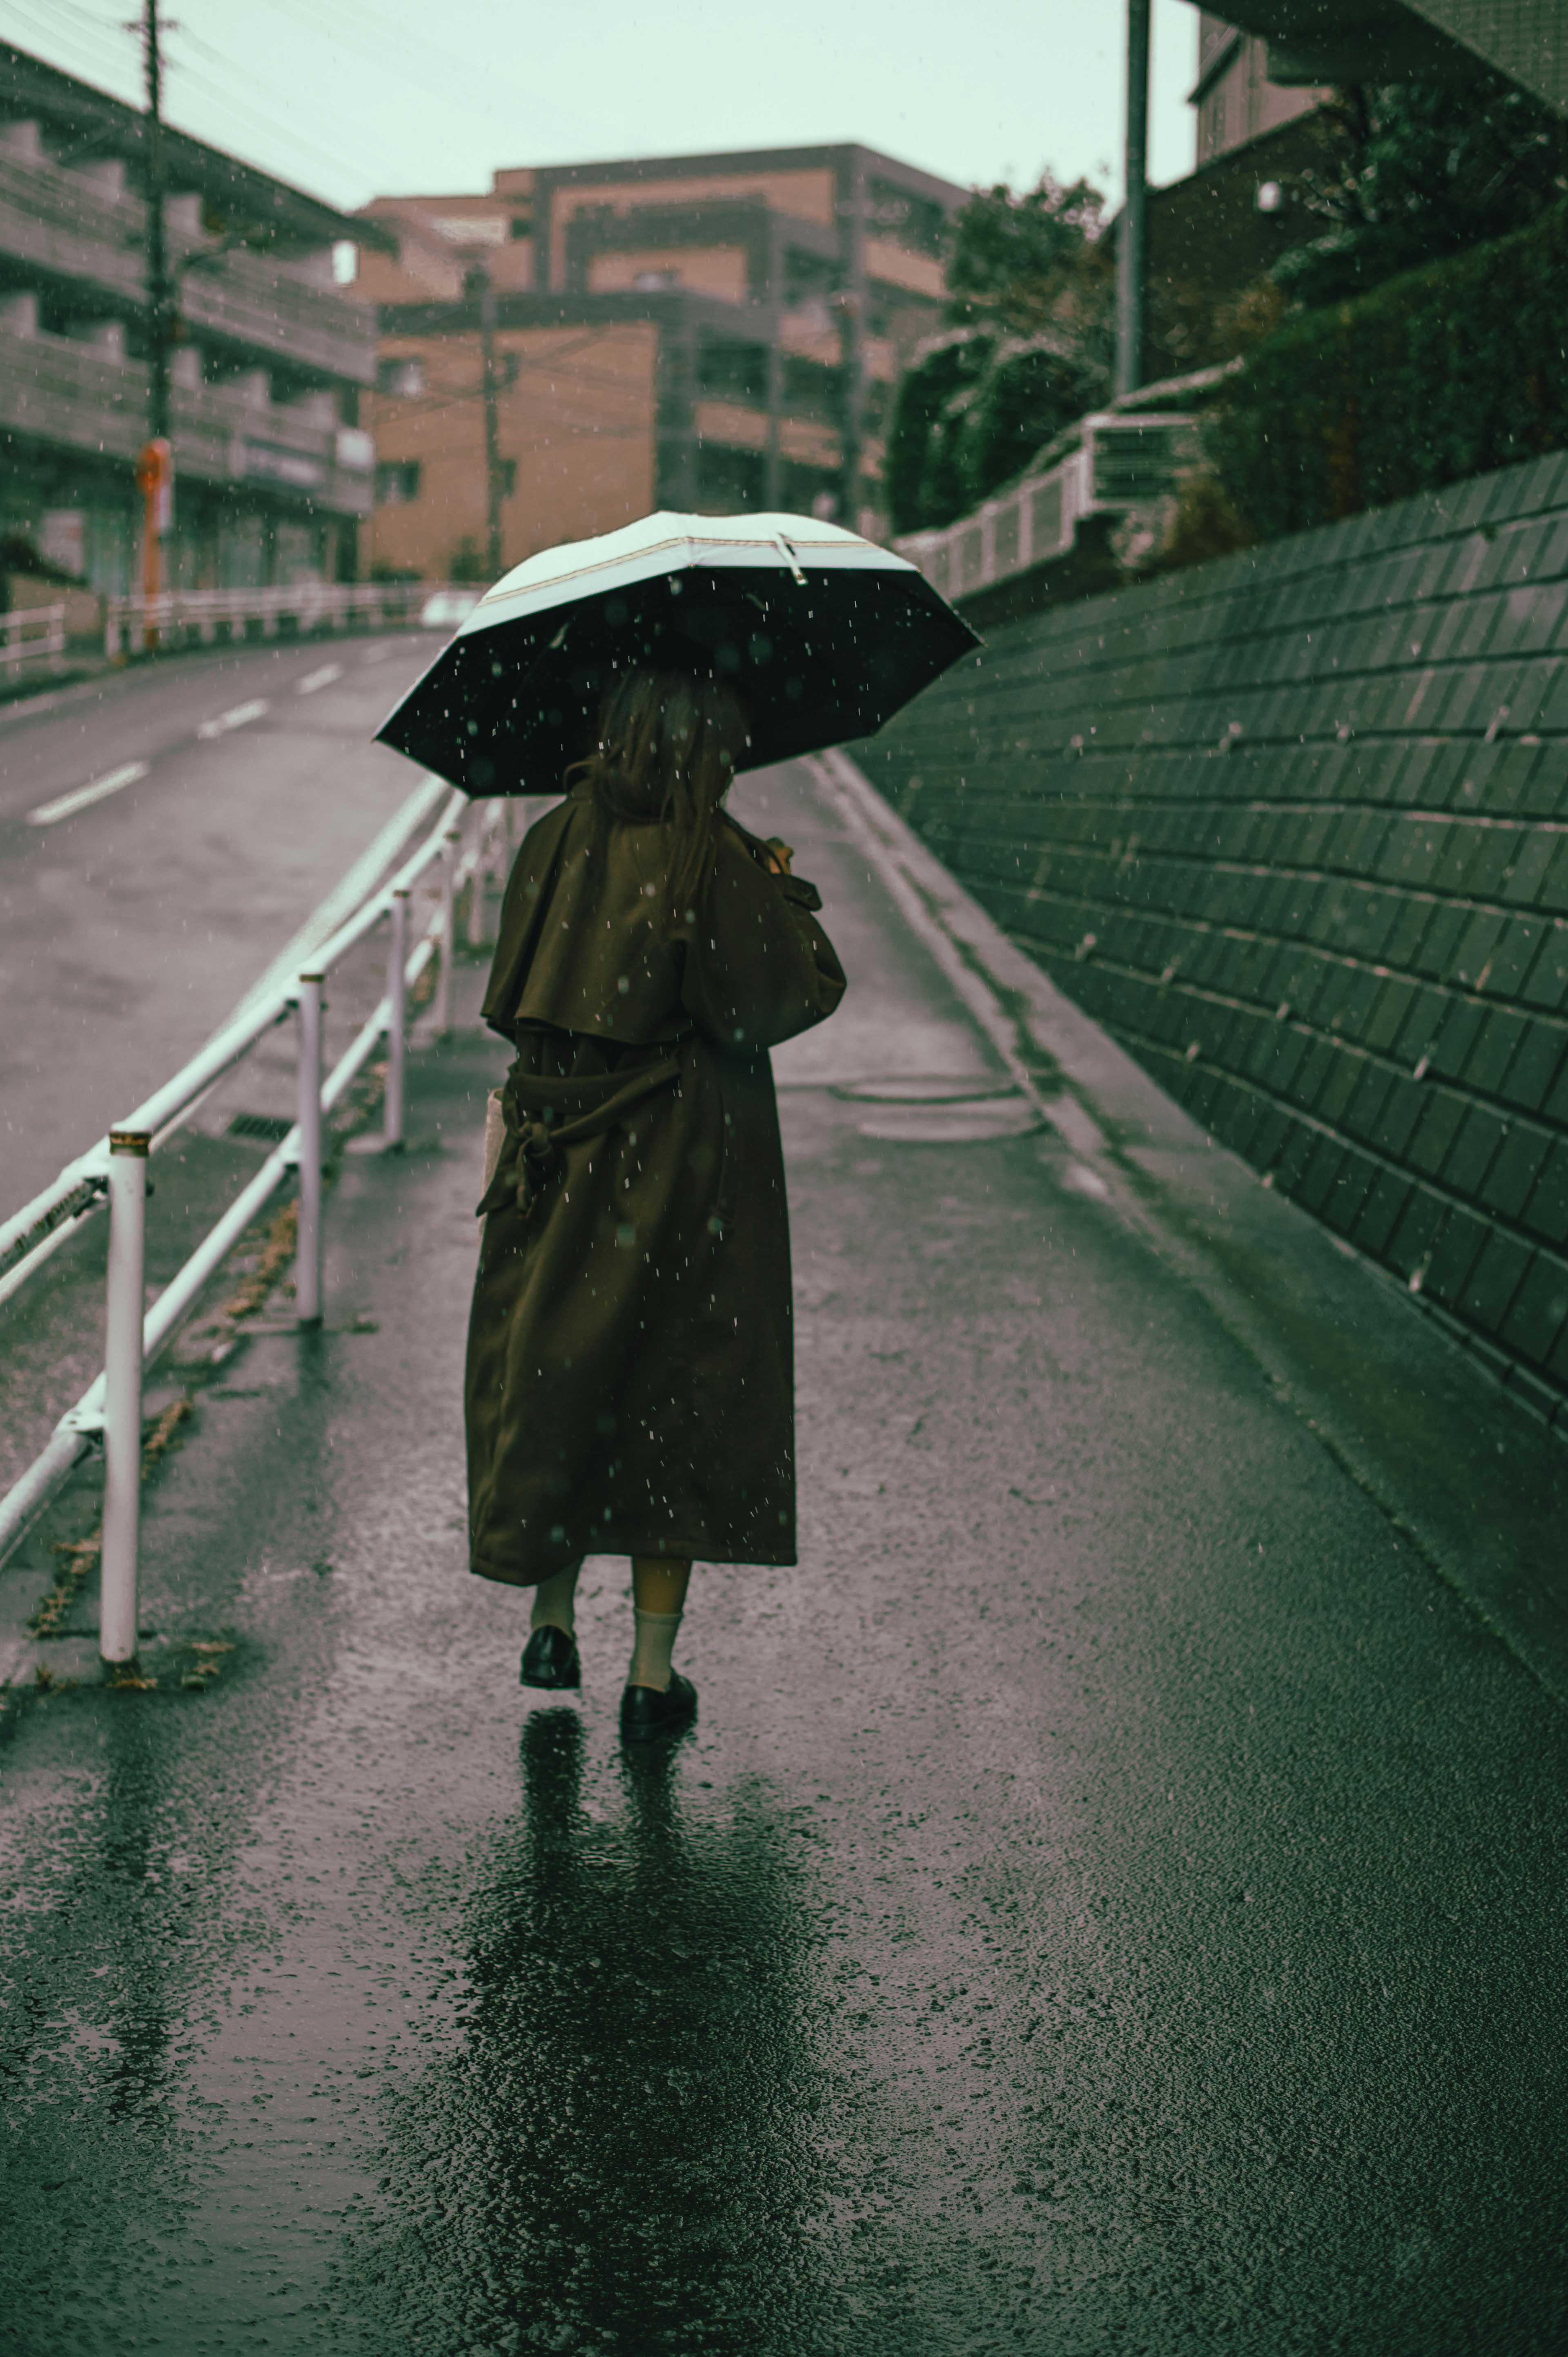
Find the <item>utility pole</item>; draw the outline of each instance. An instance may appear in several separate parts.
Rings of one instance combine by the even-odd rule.
[[[170,293],[166,253],[165,208],[165,167],[161,111],[161,62],[157,0],[146,0],[143,27],[146,100],[145,168],[147,297],[149,317],[149,436],[167,439],[170,429],[169,358]]]
[[[1127,0],[1127,49],[1125,198],[1117,232],[1117,325],[1115,393],[1120,397],[1135,392],[1143,382],[1146,292],[1147,140],[1150,37],[1150,0]]]
[[[838,292],[841,396],[840,410],[840,479],[837,522],[851,531],[859,531],[865,422],[865,339],[867,288],[865,253],[866,176],[860,151],[856,150],[840,181],[838,207],[841,286]]]
[[[498,391],[495,350],[496,295],[492,274],[487,263],[476,274],[478,282],[487,484],[487,565],[491,581],[499,578],[503,569],[502,526],[502,466],[499,444]]]
[[[149,610],[162,589],[161,540],[171,530],[173,478],[170,436],[170,358],[172,306],[166,239],[165,168],[161,112],[161,62],[157,0],[145,0],[143,32],[146,98],[145,163],[149,389],[148,439],[138,462],[136,479],[144,497],[143,590]],[[144,626],[144,646],[150,651],[157,646],[157,630],[149,611]]]

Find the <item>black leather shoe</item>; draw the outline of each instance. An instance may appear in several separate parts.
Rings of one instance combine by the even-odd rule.
[[[620,1709],[620,1731],[623,1741],[640,1742],[680,1731],[690,1726],[696,1717],[697,1695],[693,1684],[673,1671],[667,1692],[639,1685],[628,1685],[624,1689]]]
[[[551,1690],[579,1689],[582,1683],[581,1663],[574,1637],[552,1624],[542,1624],[532,1631],[521,1659],[520,1682],[524,1686]]]

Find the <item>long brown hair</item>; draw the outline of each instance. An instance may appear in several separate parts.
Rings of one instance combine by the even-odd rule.
[[[605,695],[594,752],[566,770],[567,785],[587,780],[601,829],[612,823],[662,823],[671,830],[669,873],[672,904],[682,917],[697,907],[713,863],[722,804],[749,729],[743,698],[728,682],[651,667],[619,673]]]

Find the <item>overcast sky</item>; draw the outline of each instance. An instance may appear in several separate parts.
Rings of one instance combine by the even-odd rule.
[[[377,194],[483,190],[496,167],[856,140],[964,185],[1087,175],[1120,196],[1123,0],[572,0],[551,7],[516,0],[174,0],[164,110],[171,123],[350,209]],[[0,33],[21,48],[140,103],[140,42],[122,28],[139,0],[0,0]],[[1152,176],[1162,182],[1191,170],[1197,15],[1184,0],[1154,0]]]

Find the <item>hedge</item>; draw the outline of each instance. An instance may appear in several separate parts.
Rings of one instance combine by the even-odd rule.
[[[1259,539],[1273,539],[1568,445],[1568,205],[1557,205],[1528,229],[1387,282],[1367,296],[1294,319],[1257,345],[1207,425],[1208,462],[1236,513]]]

